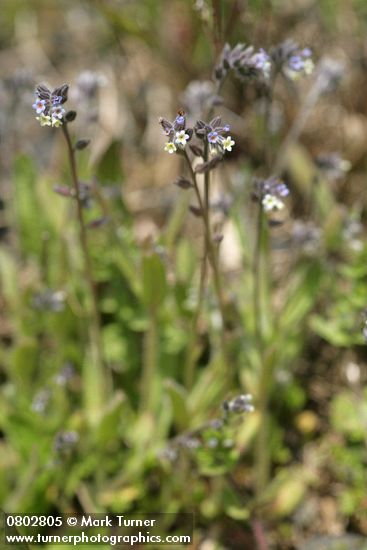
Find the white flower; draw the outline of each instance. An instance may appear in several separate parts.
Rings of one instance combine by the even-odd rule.
[[[52,126],[54,127],[58,127],[62,126],[62,120],[58,119],[60,118],[52,117]]]
[[[304,69],[303,67],[304,72],[306,75],[310,75],[313,72],[314,68],[314,64],[312,60],[310,59],[306,59],[304,62]]]
[[[342,159],[340,162],[340,169],[344,172],[348,172],[351,168],[351,162],[345,159]]]
[[[39,121],[41,126],[51,126],[51,117],[48,115],[41,114],[39,117],[35,117],[37,118],[35,119]]]
[[[171,154],[177,151],[177,148],[173,142],[167,142],[165,145],[164,150]]]
[[[175,142],[180,148],[184,148],[186,146],[186,142],[189,140],[190,136],[186,133],[185,134],[185,130],[181,130],[181,131],[176,132],[175,138]]]
[[[269,212],[275,210],[280,210],[284,208],[284,204],[280,199],[275,196],[270,194],[266,194],[263,199],[262,202],[263,207],[266,212]]]
[[[272,66],[270,61],[266,61],[262,69],[263,74],[265,78],[269,78],[271,73],[271,70]]]
[[[233,145],[234,147],[235,141],[230,137],[232,136],[226,136],[228,137],[224,138],[221,144],[224,150],[227,151],[231,152],[232,150]]]
[[[52,117],[55,118],[56,118],[61,120],[64,114],[65,114],[65,110],[64,108],[60,106],[57,106],[52,109]]]

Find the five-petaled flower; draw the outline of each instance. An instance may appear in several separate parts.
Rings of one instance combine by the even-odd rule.
[[[268,194],[267,194],[263,197],[262,202],[262,204],[265,211],[268,212],[276,210],[280,210],[284,208],[284,204],[279,198],[274,195]]]
[[[52,122],[51,121],[51,117],[48,115],[42,114],[38,117],[36,117],[36,120],[39,121],[41,126],[51,126]]]
[[[190,135],[185,132],[185,130],[181,130],[181,131],[176,132],[175,137],[175,142],[181,149],[185,148],[187,142],[190,138]]]
[[[177,149],[176,145],[172,142],[166,142],[164,149],[166,151],[170,154],[171,154],[177,151]]]
[[[223,149],[226,151],[230,152],[232,151],[232,147],[235,145],[235,141],[233,140],[231,136],[227,136],[227,137],[223,139],[222,144]]]
[[[209,143],[214,144],[219,142],[220,141],[220,137],[217,131],[212,131],[208,133],[207,138]]]
[[[52,117],[60,120],[60,122],[62,118],[65,113],[65,109],[64,108],[60,106],[57,106],[52,108]]]
[[[37,114],[42,114],[46,107],[46,103],[45,100],[38,99],[37,98],[35,102],[32,106],[34,110],[35,109]]]

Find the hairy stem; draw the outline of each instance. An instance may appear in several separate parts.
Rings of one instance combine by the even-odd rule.
[[[259,205],[258,220],[253,272],[254,288],[254,316],[256,340],[260,363],[260,367],[258,389],[258,410],[260,417],[260,425],[255,449],[256,467],[257,495],[259,496],[266,486],[269,478],[269,473],[270,459],[268,445],[268,409],[269,393],[271,386],[270,375],[268,365],[266,349],[266,345],[264,341],[265,307],[264,303],[267,296],[267,281],[263,280],[267,277],[267,266],[265,265],[268,255],[268,244],[266,220],[262,206],[263,205]]]
[[[222,19],[221,4],[221,0],[212,0],[213,25],[213,42],[215,50],[215,54],[217,55],[220,53],[222,44]]]
[[[194,189],[203,221],[205,241],[205,254],[203,260],[207,257],[210,263],[212,269],[214,286],[218,302],[221,317],[222,325],[220,336],[223,361],[226,366],[230,366],[225,333],[225,303],[220,274],[217,251],[213,242],[211,233],[209,209],[210,175],[207,171],[204,177],[204,201],[201,195],[196,174],[193,169],[191,162],[186,152],[184,154],[188,165]],[[208,155],[207,146],[205,146],[204,161],[207,161]],[[192,326],[194,335],[196,335],[197,326]],[[197,325],[198,315],[193,319]]]
[[[69,161],[71,172],[71,178],[77,206],[77,217],[79,229],[79,240],[83,255],[85,278],[89,288],[90,298],[90,306],[89,310],[90,324],[90,336],[92,348],[94,351],[98,373],[97,377],[103,403],[105,396],[105,384],[103,356],[103,349],[101,333],[101,324],[98,306],[96,283],[93,278],[91,258],[88,245],[87,232],[84,220],[83,207],[80,195],[80,189],[75,154],[68,129],[67,123],[64,123],[62,127],[64,137],[66,141]]]
[[[272,364],[269,360],[267,347],[264,336],[264,327],[269,321],[269,296],[271,281],[271,271],[269,263],[270,257],[268,227],[262,204],[260,203],[258,213],[258,218],[253,266],[254,295],[253,307],[256,341],[260,364],[258,386],[258,410],[260,417],[260,424],[255,447],[257,496],[258,498],[268,484],[270,473],[269,426],[268,406],[272,385]],[[273,159],[270,126],[270,121],[274,90],[277,74],[274,73],[270,86],[265,108],[264,123],[264,161],[268,176],[271,169]]]

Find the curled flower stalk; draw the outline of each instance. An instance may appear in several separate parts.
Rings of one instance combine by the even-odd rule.
[[[184,112],[179,112],[173,123],[161,118],[160,123],[168,139],[164,147],[169,154],[176,153],[183,155],[188,168],[191,180],[184,186],[181,180],[180,187],[193,189],[198,203],[198,207],[191,207],[191,211],[203,219],[204,237],[205,247],[202,262],[198,305],[193,320],[192,339],[196,338],[198,322],[203,301],[207,271],[206,263],[208,259],[212,270],[214,286],[220,312],[222,328],[220,333],[221,349],[224,365],[229,366],[229,361],[225,331],[226,327],[225,316],[225,302],[219,265],[217,245],[212,236],[210,217],[210,173],[222,160],[226,152],[231,152],[235,142],[228,133],[230,129],[228,125],[222,126],[220,117],[216,117],[209,123],[198,120],[193,128],[186,128],[186,118]],[[189,388],[193,384],[195,355],[190,346],[189,357],[186,368],[186,384]],[[197,156],[202,158],[203,162],[194,167],[187,150],[186,144],[192,139],[194,132],[197,138],[202,142],[201,146],[191,144],[191,150]],[[204,196],[202,196],[197,178],[198,174],[204,174]]]
[[[90,340],[92,352],[95,359],[97,387],[99,392],[98,406],[100,407],[106,402],[106,381],[103,356],[103,348],[101,330],[101,324],[98,303],[96,286],[93,276],[92,265],[87,236],[87,227],[85,222],[83,209],[85,205],[85,199],[82,186],[79,181],[75,154],[77,147],[73,146],[72,140],[69,132],[68,123],[73,121],[77,114],[73,111],[66,112],[62,106],[67,100],[69,86],[65,84],[51,91],[45,85],[39,85],[36,89],[36,100],[33,107],[38,115],[37,119],[41,126],[61,127],[67,148],[73,191],[72,195],[76,202],[77,220],[79,228],[79,242],[83,254],[85,278],[89,289],[90,301],[88,314],[90,318]]]

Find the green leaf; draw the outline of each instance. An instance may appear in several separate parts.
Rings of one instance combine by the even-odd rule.
[[[353,392],[348,391],[342,392],[335,397],[334,398],[331,404],[331,422],[335,430],[351,438],[352,440],[363,441],[365,437],[367,422],[367,390],[365,389],[363,393],[364,397],[357,398]]]
[[[45,227],[43,213],[40,203],[37,196],[37,179],[33,161],[27,155],[22,155],[16,158],[14,165],[15,207],[19,234],[22,250],[24,254],[34,253],[39,254],[41,249],[41,242],[40,235]]]
[[[143,295],[143,299],[147,307],[151,309],[157,309],[162,304],[167,292],[167,283],[166,279],[165,268],[158,254],[153,254],[144,257],[142,263]]]
[[[97,171],[97,177],[101,182],[106,183],[121,183],[123,179],[123,172],[121,160],[122,159],[121,148],[121,141],[113,141],[105,152],[98,164]]]
[[[122,413],[126,396],[119,390],[114,396],[111,402],[102,413],[101,419],[95,434],[96,441],[101,449],[106,445],[118,439],[118,429],[119,425],[122,420]]]
[[[173,412],[173,418],[176,425],[179,430],[183,430],[187,428],[189,423],[190,417],[187,405],[187,391],[180,385],[173,380],[165,380],[165,387],[167,391],[171,401]]]

